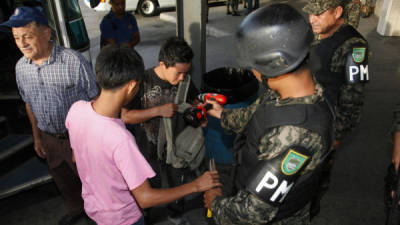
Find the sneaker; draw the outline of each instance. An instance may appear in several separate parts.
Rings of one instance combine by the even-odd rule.
[[[176,225],[190,225],[189,221],[187,220],[182,216],[174,217],[168,216],[168,220],[173,224]]]

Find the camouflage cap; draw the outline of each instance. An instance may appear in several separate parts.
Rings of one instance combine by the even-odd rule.
[[[309,14],[311,14],[318,15],[331,8],[334,8],[338,6],[341,6],[343,0],[308,0],[308,1],[307,5],[303,8],[303,11]]]

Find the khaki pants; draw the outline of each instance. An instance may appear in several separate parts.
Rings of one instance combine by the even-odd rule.
[[[69,139],[60,139],[43,132],[40,132],[41,140],[46,152],[46,160],[49,167],[50,173],[65,202],[67,210],[69,215],[73,216],[84,212],[83,200],[81,196],[81,191],[82,185],[78,175],[76,165],[72,161],[72,151],[70,147]]]

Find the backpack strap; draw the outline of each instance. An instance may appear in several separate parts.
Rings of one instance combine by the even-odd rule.
[[[175,152],[174,135],[172,129],[172,118],[161,118],[157,146],[157,150],[159,159],[164,159],[164,156],[167,164],[172,164],[173,162],[173,155]],[[178,112],[182,112],[191,105],[186,103],[186,100],[189,87],[191,78],[190,75],[186,75],[184,80],[180,82],[177,93],[173,102],[178,105]],[[164,155],[165,145],[167,145],[166,150],[167,148],[166,154]]]

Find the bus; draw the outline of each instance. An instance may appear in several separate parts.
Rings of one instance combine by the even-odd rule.
[[[22,55],[15,43],[10,28],[2,26],[0,26],[0,66],[0,166],[0,199],[10,196],[19,192],[42,184],[51,181],[51,177],[48,171],[46,163],[36,156],[33,146],[33,139],[31,133],[31,127],[25,109],[25,104],[20,97],[15,79],[15,67],[16,63]],[[7,21],[17,7],[24,6],[36,7],[44,12],[48,19],[52,34],[51,38],[56,44],[79,51],[91,62],[89,37],[86,28],[82,15],[78,0],[0,0],[0,23]]]

